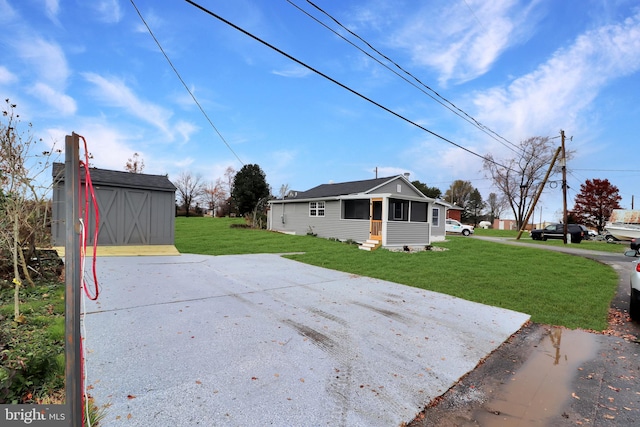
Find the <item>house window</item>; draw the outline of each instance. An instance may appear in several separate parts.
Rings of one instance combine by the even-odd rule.
[[[439,214],[440,210],[437,208],[433,208],[432,211],[432,225],[435,227],[439,226]]]
[[[319,202],[310,202],[309,205],[309,215],[312,217],[324,217],[325,215],[325,204],[324,200]]]
[[[366,200],[343,200],[343,219],[358,219],[369,220],[370,214],[370,202],[367,198]]]
[[[396,199],[390,199],[390,218],[395,221],[408,221],[409,201]]]
[[[427,222],[427,216],[428,208],[427,203],[421,202],[417,202],[413,201],[411,204],[410,220],[413,222]]]

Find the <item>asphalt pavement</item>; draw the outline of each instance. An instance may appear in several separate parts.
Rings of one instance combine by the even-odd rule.
[[[98,302],[86,301],[83,321],[86,353],[87,388],[99,406],[107,405],[101,426],[357,426],[398,426],[411,421],[428,404],[451,388],[528,321],[528,315],[402,285],[307,265],[272,255],[209,256],[182,255],[178,256],[99,257],[97,266],[101,289]]]
[[[529,323],[510,338],[480,364],[411,422],[410,427],[497,426],[562,426],[629,427],[640,425],[640,324],[631,321],[628,316],[629,288],[629,274],[636,259],[627,257],[620,253],[598,252],[581,249],[579,243],[558,247],[546,246],[508,239],[476,237],[506,244],[531,246],[541,249],[552,250],[585,257],[611,266],[619,275],[618,290],[611,304],[609,329],[601,333],[565,329]]]

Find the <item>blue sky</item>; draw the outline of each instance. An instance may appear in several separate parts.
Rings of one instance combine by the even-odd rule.
[[[408,77],[410,84],[388,69],[402,73],[337,24],[333,18],[477,121],[513,144],[533,136],[558,136],[562,128],[569,139],[566,146],[576,154],[568,164],[568,207],[586,179],[605,178],[619,188],[624,208],[631,208],[632,197],[639,197],[638,137],[640,130],[640,6],[636,0],[565,0],[561,1],[473,0],[396,1],[378,0],[314,1],[327,15],[305,0],[201,0],[197,3],[375,102],[479,156],[459,148],[357,96],[181,0],[134,0],[137,7],[182,79],[211,120],[210,124],[164,57],[130,0],[0,0],[0,95],[16,103],[23,120],[32,122],[36,136],[62,147],[65,135],[75,131],[87,138],[95,167],[121,170],[135,151],[145,160],[145,173],[166,174],[173,180],[183,171],[201,175],[206,182],[221,178],[229,165],[239,171],[243,164],[259,163],[276,195],[281,185],[302,191],[323,183],[375,178],[407,172],[415,179],[445,191],[455,179],[469,180],[485,198],[494,190],[482,169],[480,156],[490,153],[498,160],[514,156],[502,140],[483,132],[426,95],[427,90]],[[562,204],[561,187],[547,187],[535,220],[558,220]],[[337,34],[351,40],[389,68],[353,47]]]

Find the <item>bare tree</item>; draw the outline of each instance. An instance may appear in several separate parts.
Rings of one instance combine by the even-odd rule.
[[[515,157],[497,161],[490,155],[485,156],[484,169],[495,185],[501,192],[514,215],[518,228],[522,228],[525,217],[532,204],[536,192],[555,154],[553,149],[552,142],[549,137],[533,137],[525,140],[520,143],[518,152]],[[567,151],[567,158],[571,153]]]
[[[140,158],[138,152],[134,153],[132,158],[129,158],[125,166],[125,170],[128,172],[133,173],[142,173],[145,167],[144,160]]]
[[[288,194],[290,190],[289,184],[284,184],[280,186],[279,197],[280,199],[284,199]]]
[[[52,184],[47,187],[37,180],[51,165],[51,157],[60,150],[51,149],[40,151],[41,140],[32,138],[30,122],[26,132],[20,132],[21,120],[15,111],[16,105],[5,99],[6,106],[2,113],[3,119],[0,123],[0,251],[10,254],[13,266],[14,300],[14,320],[19,322],[21,318],[19,310],[19,290],[23,279],[34,287],[28,268],[28,262],[35,253],[36,243],[43,243],[46,234],[47,208],[45,197]]]
[[[488,213],[491,224],[497,218],[501,218],[504,211],[508,205],[504,197],[500,197],[495,193],[490,193],[487,200],[487,207],[489,211]]]
[[[226,188],[225,189],[228,196],[224,204],[226,208],[225,215],[230,215],[232,210],[235,211],[236,209],[231,196],[233,192],[233,189],[235,178],[237,171],[232,167],[230,166],[226,168],[224,175],[226,180],[225,184]]]
[[[215,218],[216,213],[216,209],[230,196],[224,191],[224,186],[220,178],[218,178],[215,183],[211,182],[205,185],[204,192],[205,203],[208,205],[208,209],[212,210],[212,214]]]
[[[186,212],[186,217],[190,216],[190,211],[191,207],[204,193],[205,186],[200,175],[193,175],[189,172],[182,172],[179,176],[173,183],[176,187],[178,194],[179,201]]]

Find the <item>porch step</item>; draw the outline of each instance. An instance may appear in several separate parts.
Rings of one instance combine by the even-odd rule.
[[[373,239],[368,239],[358,247],[362,250],[370,251],[374,250],[381,246],[381,241]]]

